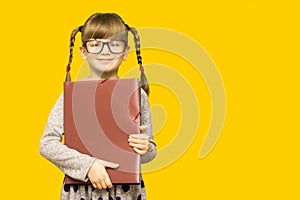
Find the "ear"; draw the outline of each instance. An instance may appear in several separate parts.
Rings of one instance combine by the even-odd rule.
[[[130,46],[127,46],[124,53],[123,58],[123,60],[126,60],[130,49]]]
[[[82,45],[80,48],[80,53],[82,57],[83,60],[87,60],[87,54],[88,54],[86,50]]]

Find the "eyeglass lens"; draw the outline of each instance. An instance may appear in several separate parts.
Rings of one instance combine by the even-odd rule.
[[[124,52],[126,46],[126,42],[124,41],[119,40],[115,40],[107,42],[103,42],[98,40],[91,40],[86,42],[86,47],[89,53],[100,53],[103,49],[106,43],[109,49],[112,53],[120,53]]]

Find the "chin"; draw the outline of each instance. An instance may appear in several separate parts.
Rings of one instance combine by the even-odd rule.
[[[98,67],[97,66],[96,71],[101,74],[106,73],[112,73],[116,71],[117,72],[118,71],[118,67],[108,66],[101,66],[103,67]]]

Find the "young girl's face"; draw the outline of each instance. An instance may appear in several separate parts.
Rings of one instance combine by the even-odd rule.
[[[108,39],[91,39],[84,42],[83,46],[79,48],[83,59],[88,61],[90,68],[91,72],[91,76],[98,76],[108,78],[112,78],[117,76],[118,69],[124,59],[126,61],[129,50],[129,47],[125,41]]]

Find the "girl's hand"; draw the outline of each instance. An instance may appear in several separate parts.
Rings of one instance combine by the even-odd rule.
[[[149,144],[150,138],[149,136],[145,134],[146,128],[145,126],[140,126],[141,133],[139,134],[132,134],[130,135],[128,140],[129,144],[129,146],[133,147],[134,151],[139,154],[142,155],[147,153],[149,148]]]
[[[100,160],[96,160],[92,165],[87,175],[94,188],[103,189],[107,188],[112,188],[112,184],[108,174],[105,168],[107,167],[114,168],[118,168],[119,166],[119,164],[109,162]]]

